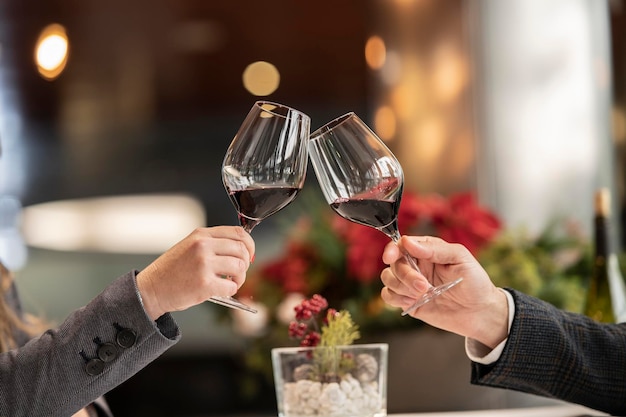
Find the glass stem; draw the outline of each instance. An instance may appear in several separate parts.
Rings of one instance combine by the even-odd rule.
[[[421,274],[421,271],[417,264],[417,261],[407,252],[403,249],[401,249],[401,250],[405,257],[407,261],[415,270]],[[398,230],[395,230],[390,236],[390,237],[394,242],[394,243],[398,244],[401,237],[401,236]]]
[[[244,216],[240,214],[239,215],[239,223],[249,234],[255,226],[259,224],[261,220],[253,219]]]

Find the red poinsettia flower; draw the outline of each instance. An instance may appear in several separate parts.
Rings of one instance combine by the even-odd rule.
[[[398,215],[398,224],[401,234],[404,234],[406,230],[409,230],[417,225],[424,217],[428,217],[429,213],[425,200],[420,198],[415,194],[405,190],[401,202]]]
[[[502,225],[500,219],[492,212],[478,204],[473,194],[468,192],[454,195],[449,198],[447,204],[443,204],[440,199],[433,199],[431,219],[441,238],[449,242],[464,244],[474,255],[495,237],[501,229]]]
[[[311,264],[315,258],[315,250],[307,245],[301,243],[297,241],[290,241],[287,246],[286,253],[280,258],[267,264],[261,269],[261,273],[266,279],[279,285],[287,293],[293,292],[306,293],[308,288],[308,283],[307,274]]]
[[[389,238],[376,229],[354,224],[351,228],[351,232],[347,238],[346,264],[348,275],[364,283],[368,283],[378,278],[379,273],[385,266],[382,261],[381,255],[385,246],[389,242]]]

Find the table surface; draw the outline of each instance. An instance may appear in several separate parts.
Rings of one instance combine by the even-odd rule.
[[[606,416],[607,414],[581,406],[569,404],[562,405],[509,409],[478,410],[468,411],[443,412],[400,414],[390,414],[389,417],[483,417],[577,417]]]
[[[407,413],[399,414],[389,414],[388,417],[590,417],[609,416],[607,414],[581,406],[570,404],[559,404],[547,406],[519,408],[460,411],[430,412]],[[257,415],[246,415],[238,417],[260,417]],[[274,416],[264,416],[267,417],[276,417]]]

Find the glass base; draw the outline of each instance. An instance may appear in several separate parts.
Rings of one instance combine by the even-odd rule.
[[[224,306],[250,312],[253,313],[257,313],[257,310],[231,297],[212,296],[214,297],[209,298],[208,301]]]
[[[432,287],[419,299],[412,305],[402,312],[402,316],[407,315],[415,311],[415,310],[429,302],[436,297],[442,294],[462,281],[463,280],[462,276],[454,281],[436,287]]]

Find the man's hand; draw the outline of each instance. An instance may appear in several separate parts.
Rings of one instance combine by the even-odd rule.
[[[506,295],[492,283],[487,273],[467,249],[461,245],[448,243],[439,238],[427,236],[421,237],[403,236],[396,246],[395,242],[387,245],[383,254],[383,261],[390,266],[381,272],[381,279],[384,285],[380,295],[387,304],[404,310],[411,306],[431,285],[435,286],[450,282],[462,277],[462,282],[409,314],[434,326],[460,335],[472,338],[492,348],[496,346],[508,336],[508,306]],[[421,273],[412,268],[403,256],[405,251],[417,260]]]

